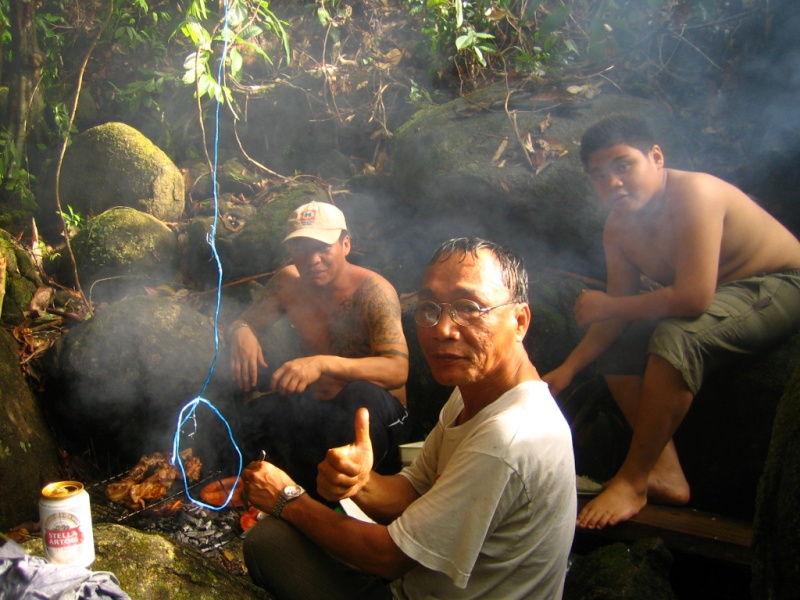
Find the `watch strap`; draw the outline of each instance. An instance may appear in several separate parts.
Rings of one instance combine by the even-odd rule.
[[[278,500],[272,512],[272,516],[279,519],[284,506],[287,502],[287,498],[281,495]]]
[[[286,503],[296,499],[306,493],[302,487],[298,486],[287,486],[281,493],[272,512],[273,517],[280,518],[281,513]],[[288,487],[295,487],[294,493],[291,495],[287,494]]]

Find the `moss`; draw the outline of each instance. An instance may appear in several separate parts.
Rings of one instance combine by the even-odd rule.
[[[125,526],[102,523],[94,525],[96,560],[90,569],[108,571],[115,574],[120,583],[120,587],[133,598],[180,600],[213,600],[217,598],[270,598],[267,593],[254,586],[244,577],[237,577],[227,573],[205,556],[189,547],[178,544],[159,535],[140,532]],[[40,539],[25,544],[26,551],[41,556],[43,550]]]

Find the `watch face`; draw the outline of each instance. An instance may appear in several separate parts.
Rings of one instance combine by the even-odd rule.
[[[290,485],[285,487],[282,493],[283,496],[288,499],[293,499],[303,494],[305,490],[301,486],[295,485]]]

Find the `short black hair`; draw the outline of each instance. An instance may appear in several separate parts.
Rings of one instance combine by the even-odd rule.
[[[591,156],[596,151],[616,145],[625,144],[638,149],[646,154],[657,142],[647,122],[642,118],[627,114],[617,113],[604,118],[587,129],[584,133],[581,140],[580,156],[582,163],[586,167]]]
[[[451,239],[441,244],[434,252],[428,264],[430,265],[447,260],[453,254],[471,255],[476,258],[479,250],[488,248],[500,265],[504,283],[511,293],[514,302],[523,303],[528,303],[528,275],[522,258],[510,249],[490,241],[476,237],[464,237]]]

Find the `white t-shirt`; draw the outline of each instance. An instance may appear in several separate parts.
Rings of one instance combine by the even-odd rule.
[[[529,598],[554,599],[562,595],[568,557],[574,534],[577,505],[574,460],[570,429],[544,381],[528,381],[514,387],[461,426],[454,425],[464,403],[457,387],[443,408],[438,421],[415,461],[401,472],[422,496],[387,528],[392,539],[404,553],[420,563],[391,585],[395,599]]]

